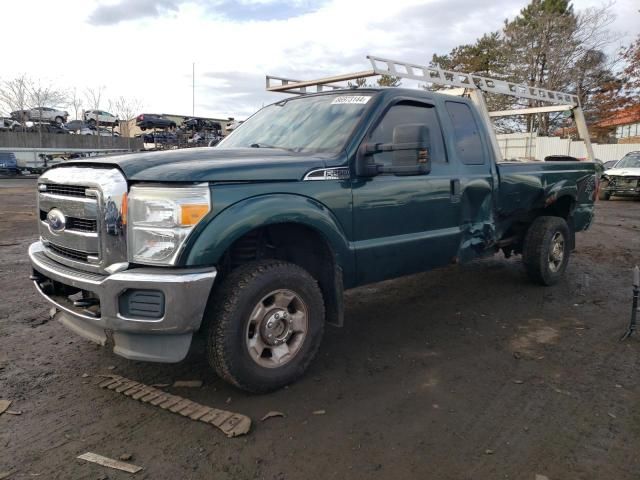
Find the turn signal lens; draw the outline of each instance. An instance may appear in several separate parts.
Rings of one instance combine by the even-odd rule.
[[[181,219],[180,224],[184,226],[191,226],[195,225],[208,213],[209,209],[209,205],[201,204],[181,204]]]

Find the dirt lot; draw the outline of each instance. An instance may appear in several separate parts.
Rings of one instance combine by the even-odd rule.
[[[588,233],[581,234],[566,279],[556,287],[544,288],[528,283],[518,258],[507,260],[500,257],[362,288],[348,293],[345,329],[328,328],[319,357],[303,380],[274,394],[249,396],[221,382],[209,369],[198,345],[186,361],[173,366],[130,362],[71,334],[47,316],[48,307],[30,285],[26,248],[36,237],[34,180],[2,180],[0,190],[0,398],[11,399],[22,415],[0,415],[0,473],[11,472],[8,478],[111,479],[342,479],[346,478],[451,479],[534,479],[537,473],[551,479],[640,479],[640,335],[624,344],[618,342],[630,315],[630,268],[640,261],[640,201],[618,200],[598,203],[596,223]],[[255,420],[248,436],[229,440],[216,429],[98,388],[96,375],[114,372],[145,383],[164,383],[179,379],[203,379],[204,388],[172,390],[203,404],[245,413]],[[127,452],[144,470],[134,476],[75,459],[87,450],[115,458]],[[287,417],[258,421],[269,410],[283,411]],[[311,414],[322,408],[326,415]]]

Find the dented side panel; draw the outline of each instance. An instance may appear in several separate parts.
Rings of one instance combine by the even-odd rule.
[[[596,173],[595,164],[588,162],[532,162],[530,163],[507,163],[499,164],[500,187],[498,195],[497,228],[501,233],[505,233],[514,222],[525,220],[545,208],[560,208],[560,203],[569,202],[569,213],[571,222],[575,231],[585,231],[592,223],[596,190]]]

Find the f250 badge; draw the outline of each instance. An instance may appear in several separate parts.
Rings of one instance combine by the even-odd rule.
[[[66,226],[66,219],[63,213],[59,209],[55,208],[48,212],[47,217],[47,221],[49,229],[53,233],[59,233],[65,230]]]

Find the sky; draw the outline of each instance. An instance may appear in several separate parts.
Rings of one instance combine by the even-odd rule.
[[[282,95],[265,91],[265,74],[298,79],[307,79],[368,69],[367,54],[426,65],[434,53],[443,54],[460,44],[472,42],[484,33],[499,29],[505,18],[513,18],[526,4],[527,0],[422,0],[63,0],[21,0],[8,2],[1,8],[0,25],[6,45],[0,57],[0,79],[9,79],[24,73],[65,90],[82,92],[87,88],[104,88],[104,98],[126,97],[139,99],[145,112],[192,115],[192,82],[195,78],[195,115],[243,119],[265,105],[281,99]],[[640,2],[636,0],[616,0],[611,7],[617,18],[610,28],[620,35],[620,44],[629,44],[640,32]],[[575,11],[603,5],[599,0],[574,0]],[[191,73],[195,62],[195,77]]]

